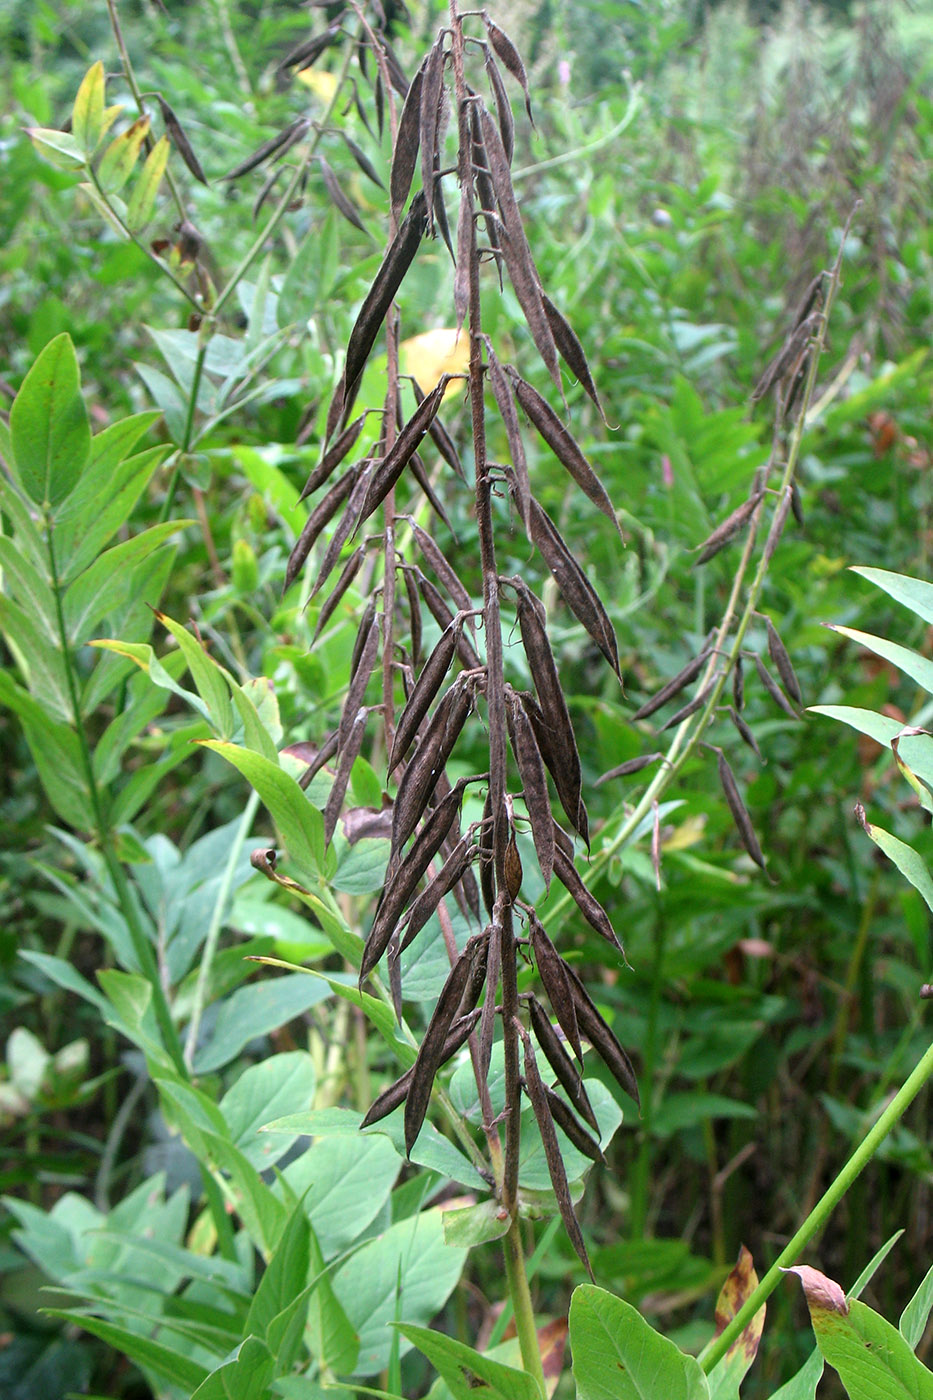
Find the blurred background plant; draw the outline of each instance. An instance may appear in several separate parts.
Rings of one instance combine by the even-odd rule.
[[[570,390],[574,424],[623,519],[627,552],[569,508],[562,474],[544,455],[531,463],[540,498],[611,599],[627,692],[621,704],[582,629],[552,618],[589,789],[600,774],[657,747],[652,722],[631,723],[631,711],[697,651],[729,594],[730,555],[696,568],[693,549],[747,493],[771,434],[768,404],[749,409],[750,395],[814,274],[833,262],[847,217],[859,199],[801,464],[802,525],[788,529],[768,575],[764,602],[793,658],[805,705],[844,703],[922,725],[928,698],[865,647],[825,632],[826,620],[930,648],[923,622],[907,637],[896,611],[845,571],[854,563],[925,577],[931,545],[930,347],[933,269],[927,186],[933,136],[933,10],[927,0],[827,7],[680,3],[515,4],[502,19],[530,61],[538,134],[517,125],[516,180],[538,266],[586,346],[612,431]],[[237,676],[272,680],[284,742],[316,745],[334,725],[356,629],[349,613],[308,649],[320,606],[281,588],[286,558],[306,515],[297,495],[317,456],[333,362],[381,258],[388,198],[364,167],[387,183],[390,130],[361,84],[329,111],[345,50],[338,44],[304,74],[279,66],[292,48],[326,27],[325,16],[273,5],[120,6],[122,34],[156,133],[162,132],[157,90],[180,120],[210,183],[203,187],[171,157],[197,247],[164,193],[139,247],[104,222],[79,173],[50,165],[21,129],[62,127],[90,64],[102,58],[111,101],[135,108],[105,6],[8,4],[0,14],[0,388],[10,397],[38,353],[63,330],[75,341],[94,429],[156,405],[164,460],[132,512],[134,535],[168,516],[185,520],[160,600],[169,618],[192,618],[216,658]],[[865,1109],[907,1074],[926,1044],[918,992],[929,976],[929,909],[877,855],[851,814],[857,798],[930,861],[930,836],[881,747],[820,718],[780,713],[748,665],[744,713],[763,754],[732,758],[776,883],[768,886],[737,847],[731,817],[708,759],[690,762],[662,815],[660,893],[648,849],[650,833],[602,864],[593,887],[624,937],[632,974],[603,971],[599,1000],[623,1044],[637,1047],[651,1115],[625,1121],[579,1207],[596,1275],[685,1344],[706,1340],[716,1286],[743,1241],[761,1266],[775,1254],[864,1128]],[[10,1024],[2,1089],[3,1187],[28,1208],[57,1209],[76,1240],[86,1231],[119,1199],[128,1231],[144,1228],[147,1183],[159,1164],[180,1189],[192,1167],[161,1115],[143,1063],[92,1003],[71,997],[18,952],[56,956],[93,981],[112,909],[76,843],[63,842],[18,726],[3,728],[1,1004]],[[240,860],[219,893],[216,872],[243,820],[244,787],[215,755],[187,756],[187,739],[208,733],[167,687],[151,713],[127,679],[140,708],[136,769],[163,762],[123,841],[148,918],[176,948],[180,997],[198,942],[180,914],[199,896],[219,920],[215,1019],[242,978],[243,951],[320,957],[330,945]],[[913,1224],[872,1286],[882,1313],[894,1315],[928,1267],[931,1167],[923,1096],[833,1218],[820,1247],[826,1272],[851,1280],[896,1227]],[[258,1017],[227,1058],[204,1069],[218,1098],[273,1051],[311,1055],[301,1091],[315,1107],[364,1106],[387,1068],[352,1011],[323,993],[297,1014]],[[147,1393],[108,1350],[36,1316],[39,1269],[10,1244],[11,1214],[2,1245],[3,1350],[12,1395],[57,1394],[85,1382],[113,1396]],[[253,218],[266,169],[222,179],[298,118],[325,119],[303,201],[285,212],[227,302],[192,424],[183,411],[199,344],[190,308],[146,253],[154,241],[189,292],[200,274],[222,289],[285,187],[285,175]],[[812,1345],[789,1295],[778,1294],[746,1396],[769,1395]],[[425,247],[405,292],[404,325],[426,330],[450,324],[444,247]],[[491,1330],[499,1280],[479,1250],[446,1322],[454,1336]],[[550,1232],[534,1267],[540,1314],[564,1317],[571,1284],[583,1277],[566,1240]],[[596,850],[610,844],[645,779],[607,782],[590,800]],[[390,22],[391,41],[409,74],[444,20],[442,5],[411,5],[412,25]],[[382,1224],[409,1218],[417,1191],[386,1155]],[[346,866],[339,902],[351,925],[375,878]],[[457,545],[457,518],[436,536],[476,595],[479,576]],[[486,328],[507,345],[519,316],[508,291]],[[381,806],[381,779],[361,766],[353,775],[358,806]],[[580,965],[601,966],[601,948],[566,920]],[[174,1236],[182,1242],[182,1207],[164,1204]],[[749,646],[767,653],[763,623]]]

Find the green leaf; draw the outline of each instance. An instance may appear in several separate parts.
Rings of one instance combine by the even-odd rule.
[[[614,1295],[592,1285],[581,1285],[573,1294],[569,1316],[570,1336],[578,1400],[660,1400],[708,1400],[709,1390],[706,1378],[695,1358],[682,1353],[673,1342],[656,1332],[634,1307]]]
[[[456,1284],[468,1252],[444,1245],[441,1212],[432,1208],[396,1224],[358,1249],[336,1274],[334,1289],[361,1341],[355,1376],[370,1376],[386,1368],[392,1347],[391,1321],[426,1323],[441,1309]],[[399,1350],[406,1351],[411,1344],[406,1342]]]
[[[758,1111],[751,1105],[719,1095],[698,1092],[666,1094],[652,1117],[651,1130],[653,1135],[660,1138],[670,1137],[686,1128],[708,1120],[723,1119],[754,1119],[758,1117]]]
[[[61,652],[49,644],[30,615],[10,599],[0,596],[0,628],[23,671],[33,698],[50,713],[50,717],[66,721],[72,721],[73,712],[67,674]]]
[[[296,1051],[277,1055],[247,1069],[220,1101],[220,1109],[233,1142],[259,1170],[266,1169],[287,1152],[297,1138],[299,1132],[284,1138],[261,1135],[260,1129],[279,1114],[303,1103],[311,1104],[316,1080],[313,1061],[307,1052]]]
[[[177,1385],[190,1392],[200,1385],[208,1374],[205,1367],[183,1355],[174,1347],[166,1346],[127,1328],[81,1312],[56,1309],[42,1309],[47,1316],[58,1317],[73,1325],[77,1323],[82,1329],[99,1338],[141,1367],[173,1385]]]
[[[315,1280],[310,1291],[307,1324],[310,1351],[322,1371],[346,1375],[355,1367],[359,1352],[359,1339],[335,1293],[331,1276],[331,1266],[326,1265],[321,1247],[312,1226],[310,1232],[311,1272]]]
[[[34,966],[56,985],[81,997],[102,1012],[108,1007],[107,999],[68,962],[60,957],[29,950],[21,950],[19,956]]]
[[[933,737],[927,734],[913,735],[898,738],[905,726],[899,721],[863,708],[846,706],[827,705],[809,707],[809,712],[823,715],[841,721],[857,731],[867,735],[886,748],[890,749],[892,741],[898,739],[898,748],[901,758],[924,782],[929,788],[933,788]]]
[[[165,420],[165,425],[175,446],[182,446],[185,440],[188,416],[188,407],[187,402],[175,383],[161,371],[152,366],[138,363],[133,366],[142,379]]]
[[[921,895],[929,907],[933,912],[933,880],[923,858],[911,847],[875,824],[864,820],[863,825],[867,835],[888,857]]]
[[[389,1197],[402,1166],[402,1159],[385,1137],[356,1134],[352,1137],[340,1135],[318,1138],[299,1158],[284,1169],[282,1175],[290,1190],[303,1200],[304,1209],[314,1229],[325,1257],[329,1258],[350,1246],[378,1216]]]
[[[933,1400],[933,1375],[916,1357],[902,1334],[868,1306],[856,1300],[846,1300],[839,1286],[815,1269],[804,1266],[791,1270],[801,1278],[817,1343],[824,1358],[837,1370],[851,1400],[878,1400],[879,1395],[888,1400]]]
[[[303,1203],[299,1202],[293,1209],[254,1294],[244,1328],[246,1332],[270,1341],[269,1333],[273,1323],[289,1308],[297,1303],[307,1286],[310,1261],[310,1230]],[[276,1351],[277,1368],[281,1373],[290,1369],[295,1356],[285,1357]],[[307,1312],[307,1299],[305,1295],[303,1312]]]
[[[206,704],[212,723],[223,739],[229,739],[233,729],[233,713],[225,671],[208,656],[200,642],[184,627],[163,613],[156,611],[156,617],[176,640],[185,657],[197,691]]]
[[[928,624],[933,623],[933,584],[912,577],[881,569],[861,566],[855,566],[852,571],[876,585]]]
[[[86,155],[92,155],[100,141],[104,131],[105,76],[102,61],[97,61],[84,76],[75,99],[72,112],[72,134]]]
[[[255,1336],[247,1336],[234,1351],[233,1355],[218,1368],[211,1372],[192,1394],[191,1400],[266,1400],[270,1393],[268,1388],[275,1374],[275,1361],[266,1343]]]
[[[134,567],[148,557],[170,536],[193,522],[187,519],[159,524],[105,551],[68,587],[64,600],[65,623],[69,641],[75,647],[83,645],[90,637],[96,625],[126,599],[128,590],[133,591],[132,580]]]
[[[47,639],[51,645],[59,644],[55,599],[46,577],[9,536],[0,536],[0,568],[4,590],[9,592],[26,613],[40,623]]]
[[[933,1304],[933,1266],[931,1266],[919,1288],[902,1313],[899,1324],[899,1330],[911,1348],[915,1350],[923,1335]]]
[[[119,423],[92,440],[91,459],[73,493],[56,513],[55,529],[56,559],[61,582],[66,586],[93,561],[110,538],[128,519],[137,501],[168,452],[167,446],[152,447],[132,456],[125,456],[120,452],[121,444],[127,453],[131,444],[125,439],[138,437],[159,415],[151,411]],[[105,437],[110,441],[97,452],[97,447]]]
[[[913,650],[889,641],[884,638],[852,628],[839,625],[830,624],[831,630],[852,640],[864,648],[882,657],[901,670],[929,693],[933,696],[933,663]]]
[[[128,202],[126,219],[127,227],[133,232],[137,232],[147,224],[152,216],[158,191],[167,163],[170,147],[167,137],[163,135],[155,144],[147,157]]]
[[[477,1396],[499,1400],[541,1400],[538,1384],[531,1375],[498,1362],[439,1332],[410,1324],[398,1323],[399,1331],[424,1354],[443,1378],[455,1400],[477,1400]]]
[[[69,825],[81,830],[91,831],[96,823],[88,786],[80,743],[77,735],[71,726],[51,718],[40,703],[14,682],[6,672],[0,671],[0,702],[20,716],[24,734],[44,789],[58,816]]]
[[[85,157],[80,144],[74,136],[56,129],[36,127],[26,127],[26,132],[39,155],[58,169],[68,171],[76,171],[85,167]]]
[[[244,688],[237,684],[229,674],[224,674],[230,689],[233,702],[242,722],[244,743],[247,748],[259,754],[273,764],[278,767],[278,752],[274,741],[263,721],[251,697]]]
[[[224,1183],[224,1188],[234,1205],[255,1247],[268,1256],[274,1248],[280,1236],[287,1217],[287,1209],[265,1183],[247,1158],[224,1137],[218,1134],[205,1132],[203,1138],[207,1154],[230,1179]]]
[[[490,1198],[471,1206],[447,1210],[443,1213],[444,1243],[454,1247],[469,1248],[501,1238],[509,1229],[510,1221],[507,1212],[503,1212],[497,1201]]]
[[[11,409],[10,425],[14,457],[21,481],[29,497],[38,504],[53,506],[67,497],[76,484],[90,455],[91,435],[85,404],[81,394],[79,367],[72,342],[68,334],[60,334],[47,345],[26,376]]]
[[[258,793],[281,833],[290,857],[300,868],[316,875],[322,872],[325,858],[323,816],[310,802],[296,780],[270,760],[255,752],[241,748],[228,742],[210,740],[203,746],[218,753],[242,773]]]
[[[146,115],[137,118],[129,127],[111,142],[100,161],[97,171],[98,183],[105,194],[111,195],[119,191],[129,179],[137,160],[140,149],[149,131],[150,118]]]
[[[250,1040],[279,1029],[329,996],[329,989],[320,982],[297,975],[265,979],[240,988],[222,1003],[210,1042],[196,1056],[195,1063],[197,1074],[206,1074],[222,1067],[230,1062]]]

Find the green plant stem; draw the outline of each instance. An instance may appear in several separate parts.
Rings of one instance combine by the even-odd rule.
[[[508,1231],[503,1240],[506,1272],[510,1298],[514,1313],[516,1330],[525,1371],[534,1378],[540,1389],[543,1398],[546,1394],[545,1383],[533,1307],[526,1269],[520,1230],[520,1219],[517,1212],[512,1215]]]
[[[795,1263],[801,1252],[823,1226],[834,1209],[872,1158],[883,1141],[933,1074],[933,1045],[931,1045],[907,1080],[885,1109],[756,1288],[721,1334],[708,1344],[700,1354],[699,1361],[705,1373],[709,1373],[726,1352],[777,1285],[783,1269]]]
[[[583,157],[589,156],[605,148],[622,135],[634,119],[640,105],[641,83],[637,82],[630,87],[626,111],[618,123],[607,132],[589,144],[570,150],[512,172],[513,182],[578,161]]]
[[[633,1169],[630,1192],[629,1223],[632,1240],[645,1237],[653,1141],[654,1094],[657,1058],[657,1034],[661,995],[661,976],[664,959],[666,927],[658,898],[655,902],[656,920],[649,1003],[643,1057],[641,1120],[637,1155]]]
[[[218,889],[200,961],[191,1015],[184,1050],[184,1060],[187,1067],[191,1069],[206,998],[207,988],[221,930],[224,913],[232,885],[237,863],[256,816],[259,804],[259,794],[255,791],[251,791],[240,823],[231,846]]]

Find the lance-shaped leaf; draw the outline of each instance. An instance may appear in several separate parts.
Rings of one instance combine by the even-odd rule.
[[[359,469],[354,467],[345,473],[331,488],[316,506],[302,530],[291,552],[286,570],[284,589],[286,592],[298,575],[320,534],[344,501],[349,497],[357,479]]]
[[[86,73],[79,87],[73,106],[71,122],[71,134],[87,156],[93,155],[104,133],[105,91],[105,76],[102,62],[97,61]]]
[[[509,687],[506,692],[506,700],[511,742],[523,786],[523,797],[530,821],[535,849],[545,886],[549,890],[554,864],[554,830],[544,764],[531,723],[523,707]]]
[[[426,228],[427,216],[423,192],[419,192],[413,200],[408,213],[391,244],[359,312],[348,342],[344,376],[348,399],[364,367],[386,314],[418,250]]]
[[[421,91],[425,67],[430,59],[430,53],[415,74],[408,91],[399,119],[390,175],[390,201],[392,215],[397,221],[409,194],[418,156],[420,136]]]
[[[158,100],[163,121],[168,136],[179,153],[190,172],[198,181],[206,186],[208,182],[197,156],[175,112],[162,96],[158,94]]]
[[[559,353],[597,408],[605,424],[606,418],[589,367],[583,347],[571,325],[542,289],[542,298],[546,315]]]
[[[711,1373],[711,1382],[717,1395],[738,1395],[740,1384],[756,1357],[765,1321],[766,1308],[762,1305]],[[715,1309],[716,1336],[720,1335],[736,1315],[757,1287],[759,1282],[751,1254],[746,1247],[742,1245],[735,1265],[726,1278],[718,1297]]]
[[[440,407],[449,376],[444,375],[432,391],[423,400],[400,432],[392,448],[375,468],[362,511],[362,519],[366,519],[382,502],[396,483],[405,467],[412,458]]]
[[[110,194],[118,192],[129,178],[135,165],[139,152],[149,132],[150,120],[148,115],[137,118],[127,130],[115,138],[104,153],[97,170],[97,180],[103,192]]]
[[[539,1045],[551,1069],[576,1109],[598,1134],[599,1128],[582,1077],[565,1050],[556,1031],[542,1005],[532,996],[529,1006],[533,1030]],[[576,1026],[575,1007],[571,1004],[570,1011]],[[582,1048],[579,1055],[582,1063]],[[567,986],[569,994],[569,980]]]
[[[435,1076],[442,1064],[445,1044],[453,1022],[461,1008],[465,992],[473,980],[475,959],[484,957],[488,943],[488,933],[472,936],[451,970],[438,998],[433,1015],[424,1035],[413,1070],[413,1074],[405,1104],[404,1125],[406,1152],[409,1156],[424,1122]]]
[[[398,854],[424,812],[472,707],[473,689],[469,681],[459,677],[448,689],[424,732],[417,748],[404,773],[397,792],[393,815],[392,858]]]
[[[407,752],[417,733],[422,721],[448,673],[455,652],[457,635],[460,625],[459,613],[444,631],[425,664],[399,718],[388,762],[388,769],[391,773]]]
[[[640,1101],[635,1073],[629,1058],[612,1031],[599,1012],[573,968],[564,963],[574,997],[578,1023],[580,1028],[620,1086],[640,1108]]]
[[[516,399],[551,450],[586,495],[612,522],[621,538],[621,529],[608,494],[574,438],[548,403],[534,388],[510,368],[509,373]]]
[[[414,1065],[377,1097],[360,1124],[361,1131],[386,1117],[404,1102],[408,1093],[414,1073]],[[477,1009],[461,1017],[452,1025],[444,1043],[440,1065],[444,1064],[459,1050],[469,1037],[481,1016],[481,1011]]]
[[[520,84],[524,96],[527,114],[532,126],[534,126],[527,75],[520,54],[510,37],[484,13],[483,17],[489,39],[494,51],[513,78]]]
[[[299,501],[303,501],[325,483],[337,466],[342,463],[360,435],[366,417],[365,413],[360,415],[344,429],[309,476],[299,497]]]
[[[555,385],[562,392],[556,346],[544,308],[540,280],[527,242],[511,180],[509,165],[496,125],[486,107],[478,104],[483,146],[496,199],[501,215],[500,241],[511,281],[534,342]]]
[[[529,512],[530,536],[541,554],[556,583],[565,602],[605,657],[621,681],[621,673],[615,632],[602,602],[579,563],[560,535],[553,520],[532,497]]]
[[[593,1275],[582,1234],[575,1214],[546,1089],[540,1076],[530,1037],[524,1027],[519,1027],[524,1053],[525,1085],[534,1113],[541,1139],[549,1174],[562,1220],[575,1251],[592,1279]]]
[[[223,182],[238,178],[254,169],[272,157],[284,155],[291,147],[301,141],[307,134],[310,129],[309,119],[301,117],[294,120],[284,129],[262,144],[222,178]]]
[[[125,219],[127,227],[133,232],[137,232],[149,222],[153,213],[160,183],[163,177],[169,154],[169,141],[163,136],[155,144],[147,157],[128,202]]]
[[[442,29],[427,57],[423,72],[420,95],[419,120],[419,139],[421,158],[422,185],[430,222],[433,218],[434,200],[434,174],[437,163],[440,128],[440,113],[443,96],[443,81],[446,56],[444,45],[446,31]]]
[[[473,840],[473,832],[469,831],[459,840],[441,868],[415,900],[410,909],[403,938],[398,949],[400,953],[407,949],[438,907],[441,901],[461,879],[464,872],[477,855],[477,850]]]
[[[767,873],[766,863],[751,820],[740,793],[736,779],[721,749],[717,756],[719,778],[729,808],[745,849],[754,862]]]

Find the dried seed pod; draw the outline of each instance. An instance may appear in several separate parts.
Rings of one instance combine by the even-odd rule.
[[[599,1129],[582,1077],[566,1052],[555,1029],[540,1003],[532,996],[529,1006],[533,1029],[540,1048],[556,1078],[565,1090],[575,1108],[598,1135]]]
[[[676,696],[697,677],[709,658],[711,652],[709,648],[705,648],[652,697],[641,705],[631,717],[633,722],[650,716]]]
[[[356,577],[365,554],[365,546],[359,546],[346,561],[336,584],[328,596],[319,613],[312,638],[312,647],[317,640],[327,623],[331,618]]]
[[[487,790],[480,830],[479,846],[480,854],[480,885],[484,904],[490,919],[494,914],[496,893],[495,888],[495,871],[493,841],[493,830],[494,826],[491,801],[491,790]]]
[[[375,468],[360,518],[365,520],[382,502],[398,480],[402,472],[413,456],[440,407],[449,376],[444,375],[434,389],[423,400],[397,437],[392,448]]]
[[[419,453],[415,450],[408,464],[412,475],[435,513],[453,535],[454,527],[447,514],[440,499],[432,487],[429,477]],[[436,418],[433,423],[428,425],[428,434],[436,424]]]
[[[507,161],[511,166],[514,150],[514,121],[511,106],[501,74],[491,52],[487,49],[484,56],[486,70],[495,102],[500,134]]]
[[[438,452],[445,462],[464,480],[466,479],[462,464],[454,442],[439,418],[435,418],[429,425],[428,432]],[[420,404],[425,396],[416,381],[412,378],[411,383],[416,403]]]
[[[360,231],[369,233],[356,208],[341,188],[335,172],[323,156],[318,155],[316,159],[319,166],[324,184],[330,198],[335,207],[344,218]]]
[[[596,1163],[605,1164],[605,1157],[599,1145],[579,1123],[570,1109],[555,1091],[545,1085],[545,1092],[550,1110],[555,1123],[566,1135],[575,1148]]]
[[[540,753],[531,723],[524,709],[509,686],[506,691],[506,703],[512,749],[515,756],[523,786],[523,796],[531,825],[533,842],[546,889],[549,890],[554,860],[554,826],[551,813],[544,763]]]
[[[521,888],[523,877],[523,868],[515,837],[514,827],[510,820],[508,840],[503,857],[503,873],[506,890],[510,900],[514,902],[518,897]]]
[[[636,1077],[630,1059],[599,1012],[576,973],[569,964],[565,965],[574,998],[578,1022],[580,1028],[620,1086],[640,1109],[640,1100]]]
[[[767,869],[764,857],[747,810],[742,799],[735,777],[721,749],[717,756],[719,778],[729,808],[745,849],[754,862],[767,873]]]
[[[403,576],[409,607],[409,624],[411,647],[411,663],[413,668],[417,669],[420,665],[422,652],[422,629],[420,599],[415,578],[411,570],[406,567],[403,571]]]
[[[269,140],[265,142],[220,179],[225,182],[238,178],[254,169],[271,157],[284,155],[291,147],[303,139],[311,128],[308,118],[298,118]]]
[[[703,564],[712,558],[724,548],[750,519],[760,504],[765,494],[763,490],[756,490],[719,525],[697,548],[699,552],[695,561],[697,565]]]
[[[299,501],[303,501],[321,486],[346,457],[360,435],[366,417],[365,413],[357,417],[339,436],[332,446],[324,455],[319,463],[309,477],[299,497]]]
[[[606,772],[596,779],[595,785],[597,786],[614,779],[636,774],[649,765],[663,758],[660,751],[628,760]]]
[[[472,599],[445,555],[433,538],[413,519],[409,516],[413,536],[418,545],[423,557],[447,590],[451,598],[464,615],[473,610]]]
[[[530,1037],[523,1027],[519,1027],[524,1053],[525,1085],[535,1116],[541,1138],[550,1178],[564,1226],[576,1252],[586,1268],[590,1278],[594,1278],[578,1222],[574,1210],[547,1093],[538,1069]]]
[[[298,780],[301,789],[307,789],[313,779],[336,753],[338,746],[338,731],[335,730],[323,743]],[[289,753],[288,749],[283,751]]]
[[[351,677],[356,674],[365,647],[370,635],[370,631],[376,614],[376,599],[373,595],[362,614],[350,662],[349,673]]]
[[[473,976],[474,960],[484,954],[488,940],[482,933],[471,937],[447,978],[439,996],[430,1022],[425,1032],[413,1070],[413,1075],[405,1103],[404,1126],[406,1153],[409,1156],[422,1127],[430,1099],[434,1078],[443,1061],[444,1048],[453,1022],[461,1005],[464,993]]]
[[[442,100],[444,72],[446,53],[444,45],[447,30],[441,30],[428,56],[424,66],[421,86],[419,116],[419,140],[421,156],[422,184],[429,216],[429,228],[433,219],[434,199],[434,176],[440,129],[440,109]]]
[[[680,723],[698,711],[706,702],[713,689],[714,681],[709,681],[696,696],[682,707],[662,725],[659,732],[662,732]]]
[[[290,69],[306,68],[313,64],[327,48],[334,44],[339,36],[340,31],[338,26],[333,26],[312,37],[293,48],[277,65],[277,73],[281,75]]]
[[[530,502],[530,535],[556,582],[565,602],[596,644],[621,681],[621,675],[616,637],[607,613],[599,597],[586,575],[561,537],[554,523],[533,497]]]
[[[340,747],[340,758],[336,775],[324,811],[324,833],[325,845],[329,845],[333,836],[349,783],[352,767],[361,749],[369,712],[367,708],[360,707],[349,726],[345,737]]]
[[[494,352],[489,337],[485,337],[487,353],[487,375],[506,431],[515,477],[515,494],[520,514],[527,530],[531,532],[531,491],[525,452],[514,401],[505,372]]]
[[[459,613],[444,632],[426,662],[399,718],[388,762],[388,772],[392,772],[407,752],[416,735],[422,721],[448,673],[455,651],[457,633],[461,624]]]
[[[371,462],[358,463],[358,475],[348,500],[344,513],[329,542],[314,582],[309,593],[309,599],[315,596],[328,578],[336,564],[345,543],[356,531],[360,522],[361,514],[368,491],[373,469]]]
[[[767,670],[761,658],[756,653],[755,658],[756,668],[763,684],[771,697],[788,716],[794,719],[799,719],[800,717],[796,710]]]
[[[442,900],[460,880],[464,872],[477,855],[477,849],[473,842],[473,834],[469,832],[459,840],[439,871],[430,881],[411,906],[404,935],[398,950],[403,953],[414,940],[435,911]]]
[[[413,1078],[414,1065],[378,1096],[359,1125],[361,1130],[370,1126],[386,1117],[405,1101]],[[462,1046],[472,1033],[481,1015],[480,1010],[475,1010],[453,1022],[445,1040],[439,1066],[447,1062]]]
[[[555,845],[554,860],[554,871],[573,898],[581,913],[592,928],[625,958],[624,949],[613,928],[608,916],[602,906],[585,884],[577,871],[572,859],[559,847]]]
[[[802,529],[805,524],[804,512],[799,489],[796,479],[791,482],[791,508],[796,522]]]
[[[379,617],[374,614],[369,623],[356,663],[351,669],[349,682],[338,731],[338,747],[342,749],[347,741],[351,727],[362,704],[369,681],[376,662],[381,632]]]
[[[530,912],[528,917],[531,946],[540,978],[562,1030],[581,1064],[583,1060],[583,1053],[572,993],[564,962],[558,953],[537,916]]]
[[[743,658],[741,653],[736,657],[732,677],[732,686],[733,702],[736,712],[740,712],[744,705],[744,671]]]
[[[489,161],[483,140],[481,118],[475,101],[470,102],[471,162],[480,211],[483,215],[486,232],[490,245],[490,250],[496,261],[501,285],[501,267],[502,253],[500,241],[500,221],[497,213],[496,197],[489,169]],[[468,261],[463,275],[468,276]]]
[[[301,532],[290,554],[285,575],[284,592],[288,590],[298,575],[320,534],[343,503],[349,497],[357,478],[358,472],[356,467],[349,469],[330,489],[313,510]]]
[[[363,150],[341,129],[340,134],[358,167],[365,176],[381,190],[385,190],[385,186],[378,172]]]
[[[419,590],[424,601],[438,625],[443,629],[450,625],[454,615],[433,583],[422,574],[420,570],[416,570],[415,574]],[[457,641],[457,654],[462,666],[469,671],[482,670],[482,664],[476,652],[461,631]]]
[[[509,376],[517,400],[543,439],[583,492],[608,518],[621,536],[621,530],[611,502],[602,484],[573,437],[548,403],[532,386],[510,369]]]
[[[348,342],[344,374],[345,388],[343,414],[348,412],[351,393],[362,372],[385,316],[418,250],[427,226],[427,214],[423,191],[418,193],[413,199],[409,210],[386,254],[359,312]]]
[[[728,706],[728,712],[735,727],[743,740],[754,752],[757,758],[762,762],[762,755],[751,728],[733,706]]]
[[[158,95],[158,101],[166,131],[190,172],[199,182],[207,186],[208,182],[200,163],[176,114],[162,96]]]
[[[542,289],[542,299],[545,311],[557,349],[571,371],[597,408],[605,424],[606,418],[589,367],[583,347],[571,325]]]
[[[587,812],[582,796],[582,776],[579,758],[572,729],[551,724],[533,696],[526,692],[520,692],[519,697],[533,728],[540,753],[553,780],[560,803],[571,824],[588,846],[589,842]]]
[[[802,693],[788,653],[775,628],[770,617],[766,617],[769,653],[787,692],[797,704],[802,704]]]
[[[487,16],[484,11],[483,17],[489,39],[495,53],[510,74],[520,85],[523,92],[527,114],[532,127],[534,126],[527,75],[521,57],[513,42],[506,33]]]
[[[449,688],[439,705],[406,769],[398,788],[393,816],[392,853],[394,858],[410,836],[425,810],[455,743],[472,708],[473,698],[472,686],[459,677]]]
[[[792,507],[793,497],[793,486],[786,488],[771,523],[763,552],[763,566],[769,563],[780,539],[789,513]]]
[[[408,91],[399,119],[390,175],[390,199],[392,216],[397,220],[408,196],[417,162],[420,138],[420,114],[422,81],[429,54],[416,72]]]
[[[478,1065],[480,1077],[483,1083],[487,1082],[489,1073],[497,1007],[496,999],[501,967],[501,940],[502,930],[500,918],[495,913],[488,928],[489,939],[487,949],[485,976],[485,992],[479,1029],[479,1046]]]

